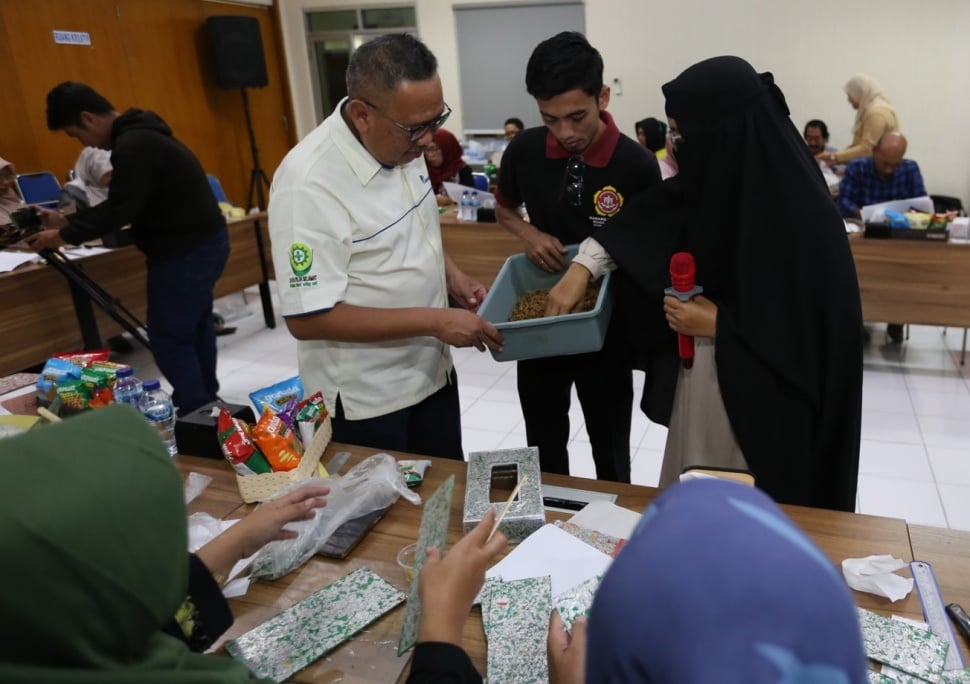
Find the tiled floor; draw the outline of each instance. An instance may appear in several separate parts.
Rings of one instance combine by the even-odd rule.
[[[908,522],[970,530],[970,374],[959,363],[962,330],[912,326],[909,340],[901,345],[886,345],[883,325],[874,325],[865,357],[861,458],[857,512],[905,518]],[[281,321],[274,330],[265,329],[255,289],[251,289],[245,305],[241,294],[219,300],[216,307],[238,331],[219,338],[219,370],[222,398],[235,403],[249,403],[248,392],[296,374],[296,343]],[[515,364],[494,362],[489,354],[461,348],[454,353],[459,379],[465,452],[525,445],[525,429],[516,394]],[[635,405],[631,438],[633,482],[640,484],[656,485],[667,429],[647,420]],[[569,447],[572,474],[587,478],[593,474],[590,447],[577,401],[569,414],[573,431]],[[158,374],[148,353],[137,350],[128,357],[142,380]],[[637,399],[644,376],[638,373],[635,377]]]

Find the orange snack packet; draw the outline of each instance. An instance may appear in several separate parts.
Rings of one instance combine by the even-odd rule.
[[[301,452],[295,435],[282,419],[266,406],[253,431],[253,438],[262,453],[275,471],[288,471],[298,467],[301,457]]]

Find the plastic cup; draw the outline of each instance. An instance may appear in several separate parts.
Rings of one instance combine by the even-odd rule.
[[[414,569],[415,557],[417,543],[411,543],[400,550],[397,556],[397,562],[404,572],[405,578],[409,586],[412,582]]]

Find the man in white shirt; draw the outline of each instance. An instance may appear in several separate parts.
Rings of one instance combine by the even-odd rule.
[[[451,112],[445,104],[434,55],[415,37],[396,33],[375,38],[354,51],[347,72],[348,95],[331,115],[288,154],[276,172],[270,193],[269,224],[283,313],[288,329],[297,338],[300,374],[307,394],[321,390],[333,420],[334,440],[379,448],[462,459],[459,402],[450,346],[500,349],[504,341],[495,327],[474,313],[486,294],[485,288],[462,272],[443,251],[437,207],[423,157],[424,149]],[[449,309],[448,295],[463,307]]]

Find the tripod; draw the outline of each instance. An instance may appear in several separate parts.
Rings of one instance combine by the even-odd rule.
[[[241,90],[253,164],[250,176],[250,182],[246,206],[250,208],[257,206],[261,212],[266,209],[266,203],[263,183],[268,190],[270,183],[260,164],[258,150],[256,143],[254,130],[251,117],[248,95],[245,86]],[[259,204],[253,203],[254,193]]]
[[[264,190],[264,183],[267,190],[270,184],[266,175],[260,165],[259,157],[251,115],[247,91],[245,87],[241,87],[242,97],[249,139],[253,165],[250,175],[250,182],[246,206],[250,208],[256,207],[263,212],[267,206]],[[259,286],[265,324],[271,329],[275,328],[275,317],[272,308],[271,297],[268,283],[269,275],[267,266],[265,249],[260,222],[254,221],[255,236],[261,269],[261,279]],[[255,194],[258,204],[253,204]]]
[[[117,299],[108,293],[82,271],[80,267],[71,261],[61,252],[51,249],[44,249],[38,253],[50,265],[58,270],[68,281],[85,349],[94,349],[101,346],[101,340],[91,304],[93,302],[113,319],[137,341],[151,352],[151,345],[141,330],[147,327]]]

